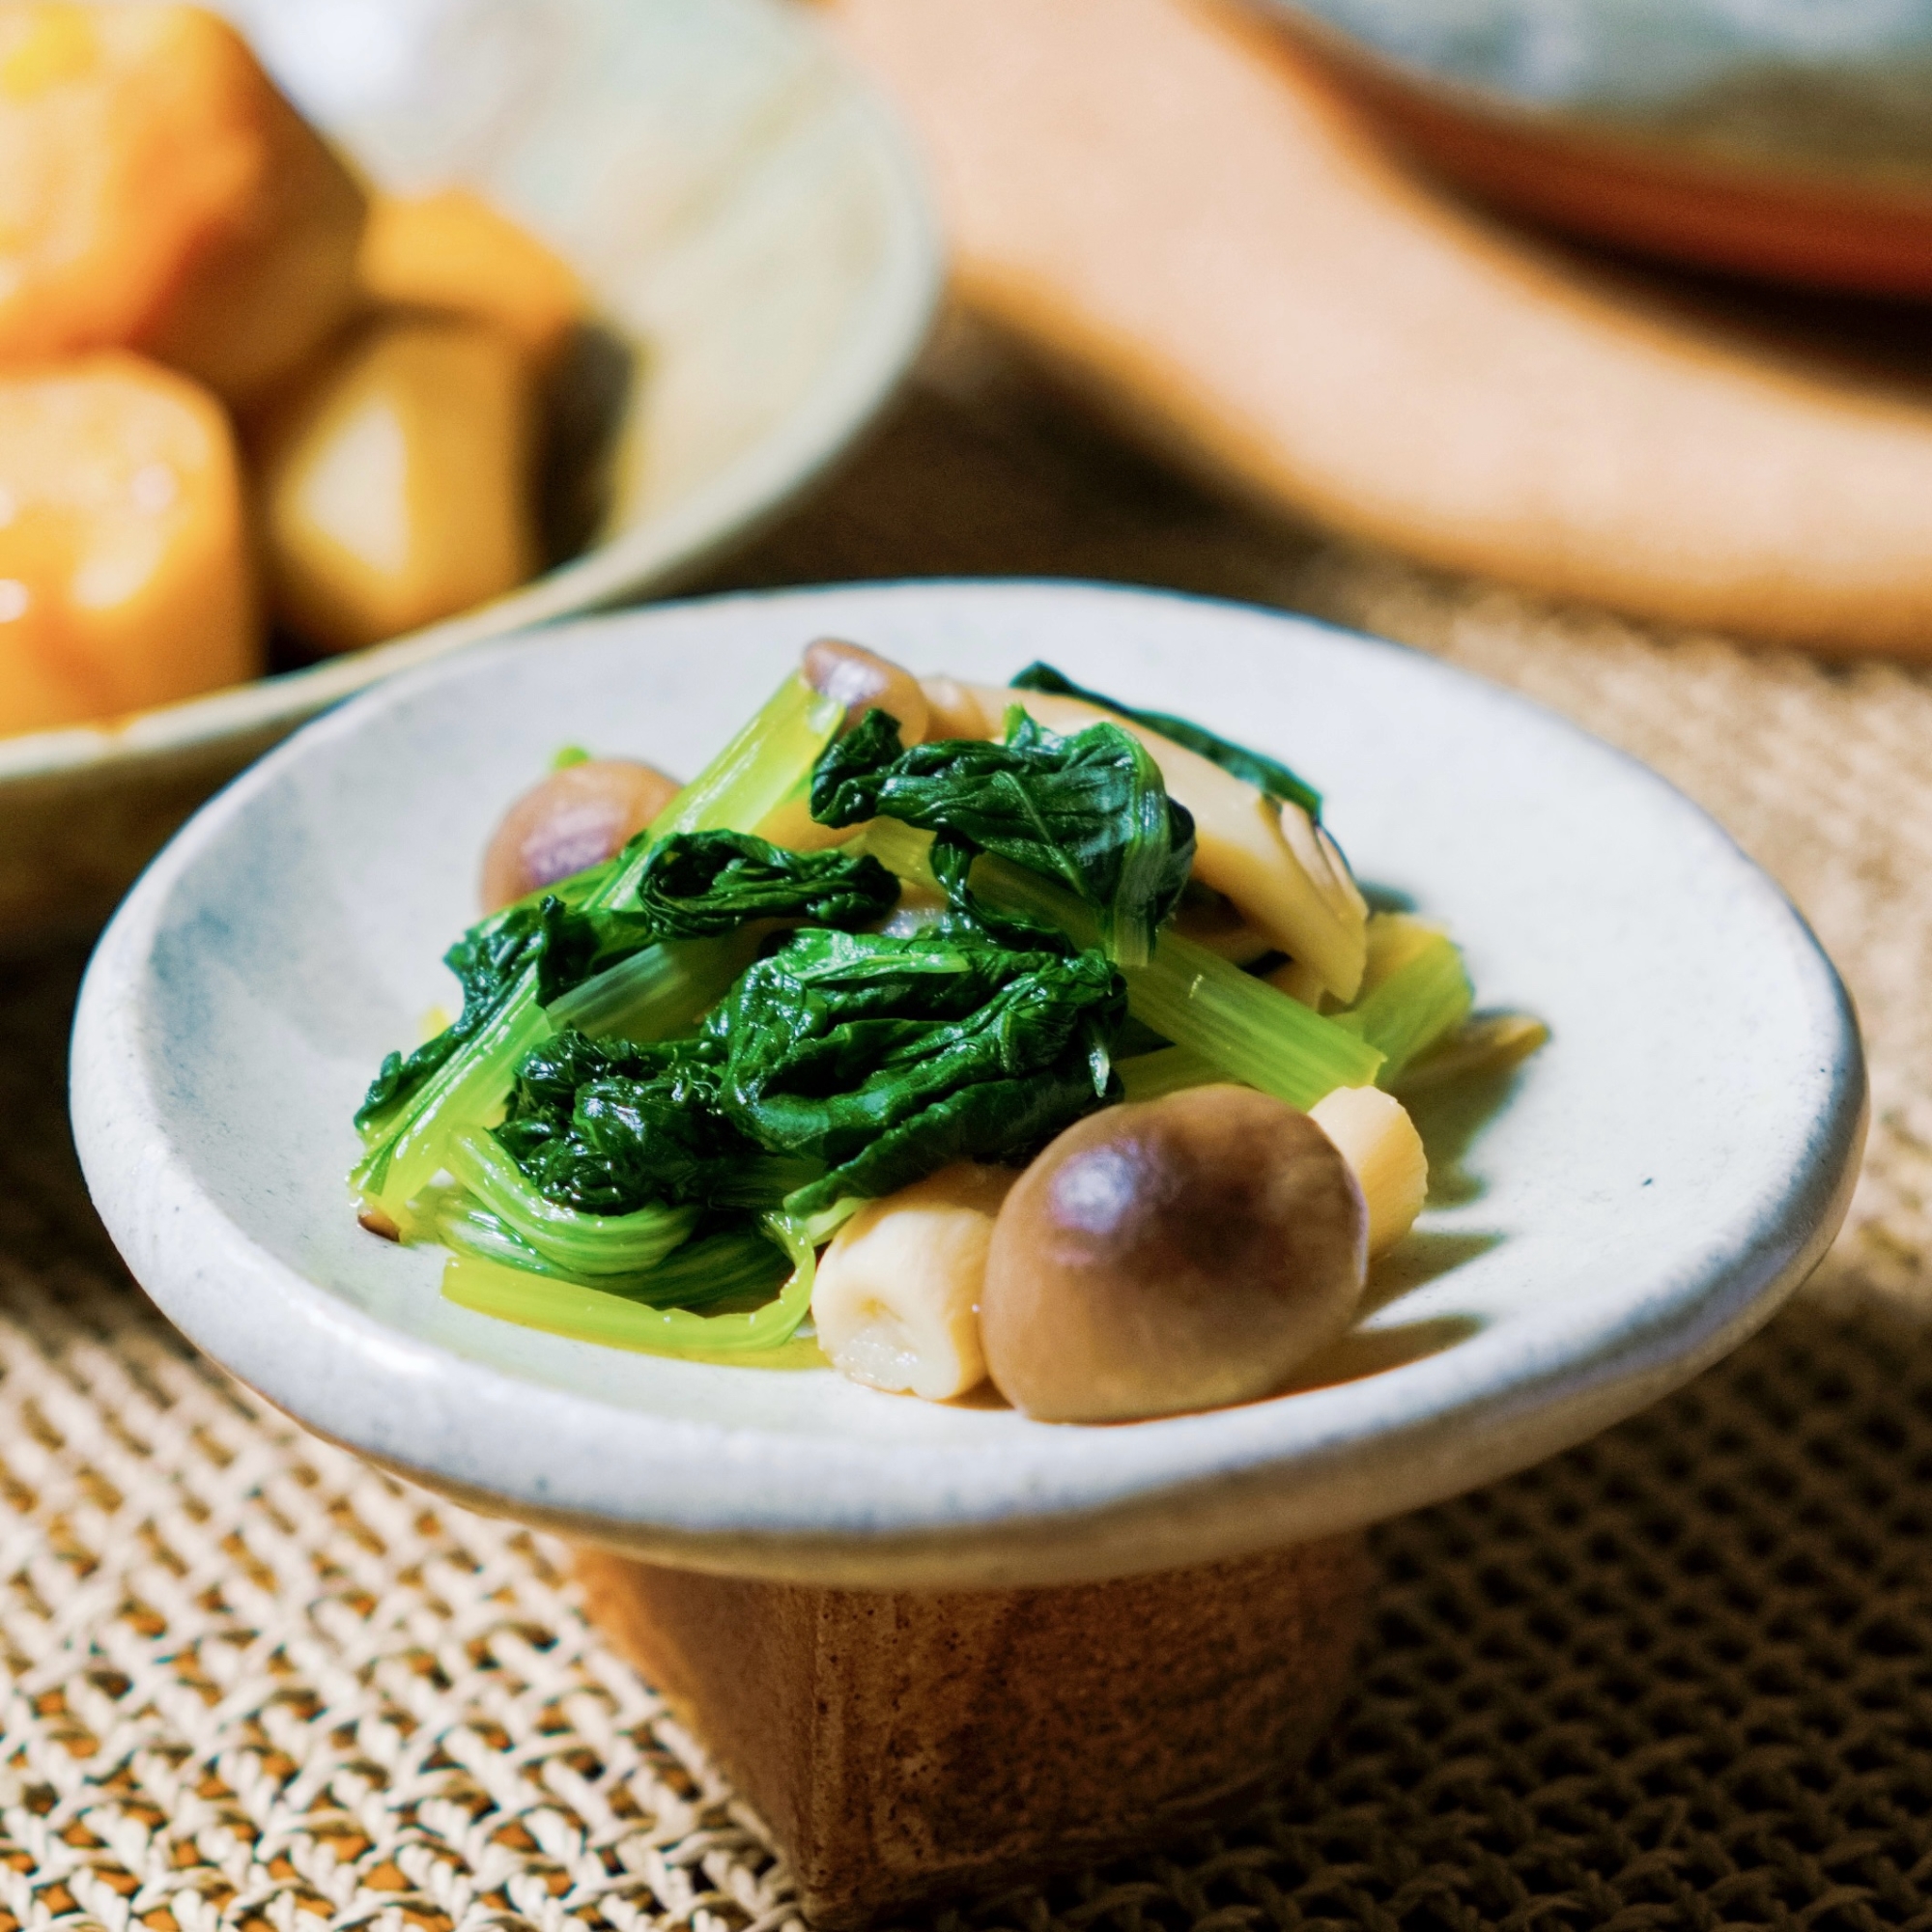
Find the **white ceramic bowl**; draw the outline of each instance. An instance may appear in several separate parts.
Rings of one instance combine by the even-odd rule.
[[[477,186],[555,247],[582,272],[604,321],[637,349],[637,379],[615,463],[614,502],[600,539],[583,554],[494,604],[378,648],[132,718],[0,739],[0,949],[39,932],[96,924],[191,806],[299,722],[384,675],[477,640],[661,588],[754,526],[836,458],[890,392],[923,342],[943,276],[943,255],[918,163],[901,129],[802,8],[780,0],[224,0],[292,96],[381,184],[403,190],[459,182]]]
[[[72,1058],[75,1129],[93,1198],[135,1274],[184,1332],[247,1383],[316,1430],[458,1496],[656,1558],[754,1574],[876,1583],[1058,1580],[1208,1559],[1338,1530],[1444,1496],[1571,1444],[1685,1380],[1761,1322],[1818,1259],[1841,1217],[1861,1141],[1865,1079],[1855,1024],[1838,979],[1787,901],[1708,818],[1648,772],[1519,697],[1395,646],[1257,610],[1138,591],[1062,584],[939,583],[778,593],[663,608],[475,650],[390,683],[301,731],[205,809],[142,879],[103,938],[81,996]],[[1545,1015],[1554,1038],[1462,1161],[1456,1201],[1426,1215],[1402,1270],[1325,1371],[1331,1385],[1221,1412],[1101,1429],[1038,1425],[1008,1410],[881,1396],[825,1370],[785,1373],[610,1351],[488,1321],[439,1298],[440,1252],[392,1247],[356,1228],[343,1181],[357,1148],[349,1118],[375,1065],[450,988],[438,957],[471,915],[479,855],[495,817],[565,741],[694,771],[820,633],[855,636],[916,667],[1002,679],[1037,655],[1128,699],[1182,712],[1285,756],[1326,789],[1330,822],[1365,878],[1407,891],[1461,934],[1483,1000]]]

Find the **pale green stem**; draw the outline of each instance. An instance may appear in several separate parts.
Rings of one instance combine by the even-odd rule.
[[[706,830],[752,830],[806,778],[843,719],[843,709],[792,675],[696,780],[673,799],[648,832],[581,902],[590,910],[610,910],[630,902],[652,847],[671,833]],[[524,975],[490,1026],[459,1051],[367,1151],[350,1178],[368,1205],[382,1208],[407,1235],[414,1230],[409,1204],[442,1166],[447,1138],[455,1128],[489,1124],[498,1117],[523,1058],[552,1034],[552,1021],[536,1004],[536,970]]]
[[[658,1309],[617,1293],[565,1283],[467,1255],[454,1255],[444,1271],[442,1293],[451,1302],[483,1314],[577,1340],[649,1352],[680,1354],[734,1354],[775,1348],[788,1340],[808,1313],[815,1275],[815,1255],[802,1223],[775,1214],[765,1224],[773,1238],[792,1257],[793,1272],[778,1296],[753,1312],[703,1316],[680,1309]]]

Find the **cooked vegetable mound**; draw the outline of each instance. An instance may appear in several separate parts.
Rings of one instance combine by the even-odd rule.
[[[1242,1119],[1294,1125],[1269,1159],[1315,1172],[1332,1222],[1325,1305],[1347,1313],[1350,1248],[1398,1241],[1420,1207],[1427,1163],[1399,1101],[1373,1090],[1469,1040],[1470,986],[1454,944],[1419,919],[1370,913],[1318,823],[1320,796],[1286,766],[1168,714],[1128,710],[1037,664],[1020,675],[995,726],[993,694],[950,684],[925,707],[910,675],[855,646],[821,639],[753,721],[627,845],[471,926],[445,956],[463,993],[460,1016],[412,1052],[387,1056],[355,1117],[365,1149],[353,1176],[366,1226],[451,1250],[444,1293],[478,1311],[616,1346],[708,1353],[770,1350],[789,1341],[810,1309],[819,1249],[839,1264],[834,1362],[871,1386],[954,1394],[984,1370],[976,1333],[985,1255],[1030,1252],[992,1232],[1037,1193],[1012,1181],[1063,1135],[1099,1111],[1198,1090],[1195,1116],[1233,1119],[1220,1095],[1243,1088],[1269,1097]],[[1322,944],[1339,928],[1367,967],[1349,1006],[1196,872],[1196,815],[1162,775],[1197,773],[1212,811],[1255,813],[1259,903],[1319,906]],[[899,691],[903,717],[988,721],[985,734],[906,743],[901,716],[850,697],[874,686]],[[1055,731],[1028,712],[1029,693],[1044,694],[1080,726]],[[1367,1090],[1360,1102],[1296,1121],[1344,1090]],[[1248,1387],[1248,1378],[1197,1374],[1196,1388]],[[863,1247],[834,1237],[865,1207]],[[1055,1395],[1068,1417],[1112,1412]],[[886,1234],[904,1196],[907,1240]]]

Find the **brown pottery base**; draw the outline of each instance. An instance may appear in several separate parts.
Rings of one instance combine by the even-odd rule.
[[[767,1823],[790,1863],[807,1917],[829,1932],[853,1932],[910,1906],[1139,1850],[1239,1805],[1306,1756],[1338,1707],[1366,1609],[1369,1570],[1359,1536],[1211,1565],[1065,1587],[932,1592],[860,1591],[730,1578],[663,1568],[585,1548],[577,1556],[591,1616],[677,1708]]]

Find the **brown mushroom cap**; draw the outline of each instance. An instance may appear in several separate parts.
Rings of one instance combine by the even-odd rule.
[[[1009,1195],[993,1231],[981,1305],[982,1340],[991,1379],[1014,1406],[1041,1420],[1104,1422],[1208,1408],[1254,1399],[1279,1388],[1297,1365],[1341,1334],[1353,1312],[1365,1276],[1367,1213],[1359,1187],[1336,1148],[1307,1116],[1245,1087],[1212,1086],[1101,1111],[1071,1125],[1034,1161]]]
[[[611,856],[632,837],[653,821],[680,789],[678,782],[647,764],[614,759],[590,759],[554,772],[513,803],[494,834],[485,854],[480,896],[486,914]]]
[[[900,666],[856,643],[825,637],[806,646],[801,672],[808,685],[845,705],[847,725],[857,725],[871,708],[883,709],[898,723],[902,744],[909,746],[924,741],[928,720],[928,701],[920,682]]]

